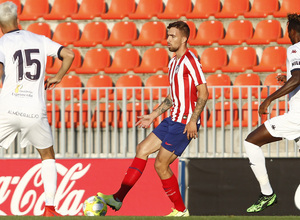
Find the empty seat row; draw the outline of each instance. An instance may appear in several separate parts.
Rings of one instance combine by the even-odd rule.
[[[108,126],[123,128],[123,118],[126,113],[126,120],[127,128],[132,128],[138,120],[138,116],[148,114],[151,110],[146,103],[143,104],[139,102],[133,103],[127,103],[126,108],[123,112],[119,105],[111,102],[106,105],[106,103],[101,103],[92,110],[89,107],[86,103],[76,103],[72,105],[70,104],[64,109],[64,122],[61,121],[61,112],[58,104],[53,105],[51,102],[47,104],[47,115],[49,123],[57,128],[61,128],[63,124],[68,128],[74,127],[75,128],[81,125],[87,128],[89,127],[94,128],[104,128]],[[253,101],[250,106],[246,103],[243,105],[240,113],[236,102],[224,101],[226,102],[218,102],[210,109],[207,108],[206,115],[202,111],[201,116],[202,126],[212,127],[214,126],[219,127],[229,125],[232,121],[234,127],[248,127],[249,120],[253,127],[257,126],[259,122],[262,123],[268,118],[264,116],[260,119],[258,115],[259,101]],[[270,116],[271,118],[286,113],[289,105],[284,101],[281,101],[277,104],[275,103],[272,108]],[[155,128],[162,119],[168,117],[168,112],[166,112],[154,120],[153,124]],[[156,104],[153,109],[157,108],[158,104]],[[250,112],[251,121],[249,117],[249,110]]]
[[[66,22],[58,24],[55,29],[52,36],[49,24],[45,23],[33,23],[28,26],[26,30],[39,34],[44,35],[65,46],[72,44],[77,47],[92,47],[101,44],[106,47],[123,46],[130,44],[133,46],[152,46],[158,43],[163,45],[167,45],[166,34],[166,25],[162,22],[157,21],[151,22],[146,22],[141,28],[139,36],[137,38],[137,30],[135,22],[117,22],[113,27],[109,38],[107,25],[103,22],[92,22],[85,25],[80,38],[80,31],[77,23],[71,22]],[[282,30],[280,22],[277,20],[264,20],[259,22],[256,26],[255,30],[253,32],[253,26],[250,20],[238,20],[230,22],[225,35],[222,21],[209,20],[200,23],[198,30],[202,30],[197,32],[196,27],[193,21],[187,21],[191,31],[188,43],[191,45],[212,45],[213,43],[217,43],[221,45],[239,45],[243,43],[246,43],[250,45],[269,44],[271,42],[276,42],[280,44],[291,44],[287,31],[282,37]]]
[[[103,19],[122,19],[129,16],[129,19],[149,19],[155,16],[160,19],[177,19],[183,16],[187,18],[194,19],[198,18],[204,19],[214,15],[217,18],[235,18],[241,15],[245,17],[265,17],[269,15],[276,17],[285,17],[289,13],[300,11],[300,7],[297,0],[283,0],[280,6],[278,0],[254,0],[251,9],[249,0],[225,0],[222,8],[220,0],[196,0],[194,7],[192,8],[192,0],[168,0],[164,9],[163,0],[140,0],[136,8],[135,0],[112,0],[106,12],[106,4],[105,0],[82,0],[78,8],[77,0],[54,0],[50,11],[48,0],[26,0],[23,9],[20,0],[13,0],[18,6],[18,11],[21,20],[35,20],[41,17],[47,20],[63,20],[70,16],[73,19],[92,19],[99,16]],[[8,0],[0,0],[3,2]]]
[[[137,75],[124,75],[118,78],[114,86],[112,80],[108,75],[98,75],[90,77],[84,87],[82,87],[81,77],[70,75],[64,77],[60,84],[55,87],[60,88],[64,88],[64,92],[58,89],[54,90],[47,90],[47,100],[56,100],[58,101],[63,99],[62,92],[65,100],[70,100],[75,97],[79,100],[97,100],[106,97],[110,100],[129,100],[133,97],[138,100],[158,100],[167,96],[169,84],[168,75],[153,75],[147,78],[143,91],[141,89],[143,85],[141,78]],[[241,74],[236,77],[232,87],[231,85],[231,81],[229,76],[225,74],[214,74],[207,77],[207,84],[209,88],[209,99],[213,98],[217,99],[221,97],[239,99],[237,98],[247,99],[250,91],[250,96],[257,98],[265,98],[281,86],[276,77],[278,73],[269,74],[264,81],[262,90],[260,90],[261,80],[258,74],[250,73],[245,74]]]

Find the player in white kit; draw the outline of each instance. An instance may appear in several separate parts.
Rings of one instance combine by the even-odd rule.
[[[44,216],[59,216],[54,207],[54,199],[56,191],[57,174],[54,155],[52,133],[47,118],[45,100],[45,89],[52,88],[59,83],[73,62],[74,54],[72,50],[66,48],[44,36],[39,35],[23,30],[18,30],[17,6],[11,2],[0,3],[0,27],[4,35],[0,39],[0,75],[3,80],[3,86],[0,96],[0,146],[7,149],[14,140],[19,132],[21,136],[21,148],[32,145],[38,150],[42,160],[41,176],[44,184],[45,198],[45,207]],[[56,75],[49,78],[44,86],[45,71],[47,56],[58,56],[62,61],[61,67]]]
[[[261,146],[265,144],[280,140],[284,138],[295,141],[299,147],[300,127],[300,50],[300,15],[296,14],[288,14],[288,29],[289,37],[293,45],[287,49],[287,80],[283,86],[265,99],[259,108],[259,115],[268,114],[267,109],[273,100],[277,99],[285,95],[289,94],[289,111],[283,115],[271,118],[248,135],[244,142],[245,149],[250,162],[250,165],[260,186],[261,194],[256,202],[252,206],[247,209],[247,212],[252,213],[261,211],[277,202],[277,197],[270,184],[265,163],[265,158]]]

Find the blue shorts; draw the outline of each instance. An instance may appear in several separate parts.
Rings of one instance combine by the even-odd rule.
[[[162,147],[163,147],[169,151],[174,153],[175,155],[180,156],[186,148],[190,142],[192,140],[187,138],[187,133],[183,134],[186,124],[178,123],[180,122],[175,122],[171,120],[171,116],[163,120],[153,131],[153,132],[162,142]],[[197,130],[199,129],[200,125],[197,125]]]

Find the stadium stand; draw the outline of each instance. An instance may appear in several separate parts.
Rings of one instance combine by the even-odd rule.
[[[288,36],[288,31],[286,30],[283,37],[282,38],[278,38],[277,41],[278,44],[287,44],[291,45],[291,42]]]
[[[220,12],[221,7],[220,0],[196,0],[196,2],[194,6],[193,11],[189,13],[186,13],[186,18],[191,19],[206,19],[210,17],[208,16],[213,16],[217,13]]]
[[[262,20],[264,21],[260,21],[257,25],[254,33],[253,38],[246,40],[246,42],[248,45],[259,44],[268,44],[273,41],[275,41],[279,38],[281,37],[281,25],[279,21],[277,20]]]
[[[110,35],[109,39],[102,42],[102,45],[105,47],[120,46],[125,46],[125,44],[128,44],[137,39],[137,31],[136,26],[134,22],[130,22],[124,21],[126,22],[119,22],[114,25]]]
[[[241,15],[242,15],[246,12],[249,11],[249,0],[224,0],[223,7],[221,11],[217,13],[214,14],[215,18],[236,18]]]
[[[244,72],[248,69],[250,69],[251,70],[253,66],[257,65],[257,57],[255,49],[252,47],[238,47],[234,49],[233,49],[228,65],[221,68],[222,70],[222,72]]]
[[[108,39],[108,32],[107,25],[103,22],[91,22],[85,25],[80,38],[78,41],[73,42],[73,45],[76,47],[93,47],[99,44]]]
[[[49,24],[47,23],[42,22],[38,22],[36,23],[32,23],[27,27],[27,31],[30,31],[36,34],[43,35],[49,38],[51,38],[51,29]]]
[[[222,94],[224,95],[229,92],[229,88],[212,88],[215,86],[231,86],[231,80],[229,75],[223,74],[213,74],[206,77],[206,82],[208,87],[209,97],[207,98],[212,99],[212,98],[216,99],[220,98]]]
[[[100,17],[101,15],[101,14],[105,13],[106,7],[105,0],[82,0],[79,9],[77,13],[71,15],[71,18],[77,20],[82,20],[93,19],[96,17]]]
[[[280,115],[282,115],[287,112],[288,108],[289,108],[289,104],[285,101],[280,101],[277,103],[276,101],[272,108],[271,115],[270,113],[270,118]]]
[[[261,98],[265,98],[270,94],[271,94],[277,90],[279,88],[276,88],[282,85],[278,82],[278,81],[276,77],[282,73],[274,73],[267,75],[267,76],[264,81],[263,85],[265,86],[261,91],[260,96]],[[257,93],[256,98],[258,98],[258,94]]]
[[[258,125],[258,114],[259,102],[257,101],[252,101],[251,106],[251,110],[250,108],[251,114],[251,122],[250,119],[249,118],[249,112],[248,103],[245,103],[242,107],[241,118],[238,120],[233,121],[233,126],[236,127],[240,127],[240,125],[243,127],[248,127],[250,121],[252,127],[254,127]]]
[[[67,128],[71,128],[73,127],[75,128],[81,125],[84,125],[88,120],[88,105],[85,103],[76,103],[72,104],[74,105],[70,104],[65,108],[65,125]],[[62,122],[60,122],[60,126],[58,127],[61,127]]]
[[[89,99],[93,100],[97,100],[108,96],[108,95],[113,93],[113,91],[112,89],[108,89],[106,88],[113,87],[113,82],[110,76],[106,75],[96,75],[89,78],[85,86],[85,90],[83,94],[82,95],[82,99],[85,100],[89,100]]]
[[[75,0],[54,0],[54,2],[51,8],[51,10],[49,14],[45,14],[43,17],[44,19],[49,20],[64,20],[68,17],[69,17],[73,14],[77,13],[78,7],[77,1]]]
[[[216,127],[220,127],[229,125],[231,123],[231,119],[233,121],[237,121],[238,119],[238,107],[236,103],[234,102],[224,101],[226,102],[217,102],[215,105],[214,109],[211,110],[209,119],[208,119],[207,123],[207,127],[212,127],[215,125]],[[232,116],[231,113],[231,108],[232,110]]]
[[[144,52],[140,66],[134,68],[133,71],[136,73],[155,73],[164,68],[168,66],[169,58],[167,50],[163,48],[151,48],[149,49],[148,49]]]
[[[59,128],[60,116],[60,109],[57,103],[56,105],[55,103],[54,108],[54,112],[55,116],[54,114],[55,121],[53,123],[53,104],[50,102],[49,102],[46,104],[47,114],[48,121],[51,127],[53,125],[56,127],[54,128]]]
[[[126,113],[124,110],[120,120],[119,127],[122,128],[123,126],[123,115],[126,114],[127,128],[131,128],[135,126],[135,123],[139,120],[138,117],[142,115],[145,115],[149,113],[149,109],[146,103],[143,104],[139,102],[134,103],[128,103],[126,107]]]
[[[279,10],[274,12],[273,15],[276,18],[284,18],[286,17],[288,13],[298,13],[300,10],[300,5],[298,0],[282,0],[281,6]]]
[[[261,0],[254,0],[250,11],[249,12],[245,12],[244,15],[245,18],[264,18],[268,16],[269,15],[271,15],[279,9],[279,4],[278,0],[267,0],[269,1]]]
[[[83,63],[81,67],[80,68],[76,68],[75,71],[78,74],[95,74],[99,72],[99,71],[103,71],[104,69],[110,66],[110,55],[108,50],[104,48],[102,49],[95,49],[97,48],[88,50],[84,57]]]
[[[36,20],[39,18],[43,17],[44,15],[49,13],[49,5],[48,0],[39,0],[37,4],[37,1],[35,0],[26,0],[22,12],[19,16],[19,18],[21,21],[30,20]]]
[[[101,18],[104,19],[122,19],[135,11],[135,1],[133,0],[112,0],[110,4],[108,12],[101,15]]]
[[[221,39],[218,41],[219,45],[239,45],[246,41],[247,40],[253,37],[253,29],[252,22],[248,20],[235,20],[237,21],[232,21],[229,25],[227,29],[226,35],[225,35],[224,39]]]
[[[132,19],[150,19],[163,11],[163,4],[162,0],[150,0],[152,1],[146,0],[140,0],[138,3],[137,8],[135,12],[128,15],[129,18]]]
[[[190,12],[191,12],[192,7],[191,0],[168,0],[164,11],[162,13],[158,13],[157,16],[157,18],[162,19],[177,19],[186,14]]]
[[[196,46],[199,45],[210,45],[214,43],[219,41],[219,40],[224,38],[224,31],[223,24],[221,21],[213,20],[212,21],[208,20],[210,21],[205,21],[200,24],[198,28],[199,31],[198,31],[196,36],[195,39],[189,41],[189,44],[192,45]]]
[[[209,47],[211,48],[206,48],[203,52],[201,56],[200,62],[201,62],[203,72],[206,73],[210,72],[214,72],[221,69],[223,67],[227,65],[227,50],[221,47]]]
[[[52,40],[59,43],[64,46],[68,46],[70,44],[74,44],[72,43],[79,40],[79,38],[80,34],[78,24],[74,22],[62,22],[64,23],[60,23],[57,25],[53,34]]]
[[[132,45],[135,46],[152,46],[158,43],[160,43],[164,40],[166,39],[166,27],[164,23],[162,22],[152,21],[154,22],[148,22],[144,24],[143,25],[140,32],[138,39],[131,42]]]

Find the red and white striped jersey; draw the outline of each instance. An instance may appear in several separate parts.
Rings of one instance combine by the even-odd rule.
[[[206,82],[204,75],[201,68],[201,65],[196,56],[188,49],[185,54],[178,60],[174,56],[170,61],[168,66],[169,68],[169,80],[171,91],[171,96],[173,103],[171,110],[171,117],[173,121],[179,122],[185,124],[189,122],[196,105],[197,101],[197,86]],[[200,123],[200,120],[197,122]]]

